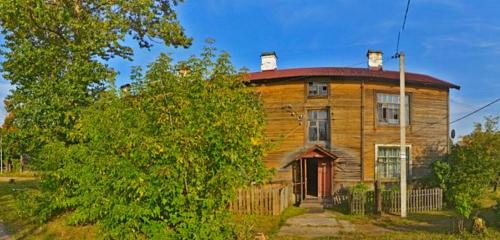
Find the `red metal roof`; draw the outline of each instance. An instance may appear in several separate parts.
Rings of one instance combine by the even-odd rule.
[[[326,76],[344,78],[348,77],[352,79],[360,78],[378,80],[388,80],[397,83],[399,82],[399,72],[395,71],[373,70],[366,68],[327,67],[318,67],[314,68],[297,68],[273,70],[249,73],[247,76],[247,80],[252,81],[268,81],[300,77],[315,77]],[[442,87],[460,89],[460,86],[438,79],[428,75],[406,72],[406,82],[412,84],[428,85],[429,86]]]

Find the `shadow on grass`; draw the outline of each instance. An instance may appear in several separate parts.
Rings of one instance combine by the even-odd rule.
[[[444,211],[440,212],[431,212],[427,213],[411,214],[406,218],[402,218],[397,215],[386,214],[382,216],[380,216],[378,220],[371,223],[374,225],[388,229],[392,231],[405,232],[421,232],[434,233],[447,234],[455,232],[454,225],[456,218],[450,212]]]
[[[253,237],[257,233],[264,233],[266,236],[275,237],[279,230],[281,226],[285,225],[286,220],[292,217],[300,215],[305,213],[307,209],[292,206],[285,209],[280,215],[276,216],[248,215],[234,215],[232,219],[233,222],[240,225],[242,227],[239,231],[246,232],[244,235]]]
[[[0,215],[6,228],[6,231],[11,235],[13,235],[17,238],[21,237],[28,236],[37,228],[33,223],[32,219],[26,218],[21,217],[18,210],[16,205],[16,201],[14,195],[16,191],[37,191],[38,187],[38,181],[34,180],[19,181],[11,182],[0,181]],[[19,236],[18,235],[21,231],[26,233]]]

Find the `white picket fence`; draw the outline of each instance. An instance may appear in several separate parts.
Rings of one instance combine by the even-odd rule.
[[[433,188],[431,189],[415,189],[407,191],[407,209],[409,213],[416,213],[441,210],[442,209],[443,193],[441,188]],[[373,212],[375,209],[375,195],[373,191],[369,191],[364,193],[352,193],[349,198],[349,209],[350,213],[363,215],[369,212]],[[397,214],[401,211],[400,191],[384,191],[381,193],[382,197],[382,211],[384,212]]]

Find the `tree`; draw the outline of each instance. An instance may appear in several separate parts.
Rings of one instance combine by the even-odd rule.
[[[457,144],[453,145],[449,158],[447,162],[438,161],[433,165],[434,174],[440,185],[445,191],[446,197],[449,202],[462,217],[469,219],[474,209],[478,207],[479,200],[491,186],[495,183],[500,172],[500,132],[498,128],[499,117],[488,117],[483,125],[476,123],[472,133],[463,137]],[[460,222],[463,229],[463,218]]]
[[[65,144],[71,144],[71,139],[68,135],[82,113],[82,109],[94,103],[104,89],[114,84],[115,71],[104,62],[114,57],[129,59],[133,58],[133,50],[125,41],[128,35],[136,40],[141,48],[150,48],[153,42],[162,40],[167,46],[179,46],[188,47],[192,40],[184,35],[184,31],[177,20],[173,7],[183,0],[144,0],[140,1],[76,0],[22,0],[14,1],[0,1],[0,28],[5,40],[0,53],[4,58],[1,70],[5,79],[16,87],[9,97],[10,104],[7,110],[16,112],[13,124],[18,128],[21,141],[29,143],[25,151],[35,155],[45,144],[59,141]]]
[[[264,181],[267,173],[261,160],[265,145],[263,112],[261,104],[255,92],[242,81],[244,73],[234,70],[226,53],[214,59],[214,49],[208,47],[200,58],[194,57],[174,65],[169,57],[163,54],[149,66],[144,75],[139,68],[133,74],[135,81],[130,92],[119,94],[113,91],[101,92],[97,102],[85,110],[70,134],[75,144],[66,147],[57,142],[49,144],[43,157],[42,192],[32,201],[38,205],[34,213],[43,221],[62,213],[68,213],[71,223],[78,224],[95,223],[103,228],[106,237],[121,239],[152,238],[163,239],[168,237],[187,239],[232,239],[234,233],[227,219],[229,202],[234,198],[236,189],[245,185]]]

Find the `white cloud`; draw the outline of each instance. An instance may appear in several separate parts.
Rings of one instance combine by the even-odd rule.
[[[500,39],[485,39],[480,37],[473,33],[467,33],[469,34],[449,35],[445,35],[427,38],[421,43],[425,50],[424,55],[431,54],[434,50],[441,49],[446,49],[453,50],[455,54],[468,55],[500,55]],[[460,51],[456,51],[456,49],[460,49]]]

